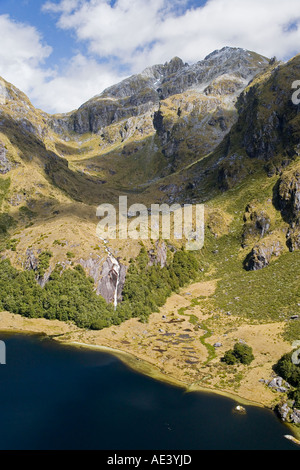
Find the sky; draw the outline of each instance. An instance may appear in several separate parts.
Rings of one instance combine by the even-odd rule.
[[[225,46],[240,47],[254,51],[270,58],[274,56],[285,61],[300,52],[300,0],[0,0],[0,75],[26,93],[35,106],[49,113],[68,112],[76,108],[111,85],[154,64],[164,63],[176,56],[189,63],[198,62],[211,52]]]

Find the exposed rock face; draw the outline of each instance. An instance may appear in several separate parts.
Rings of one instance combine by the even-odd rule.
[[[279,406],[278,406],[277,410],[282,421],[287,422],[285,421],[289,421],[289,417],[292,410],[291,409],[288,405],[289,404],[285,403]]]
[[[62,130],[74,131],[80,134],[91,132],[97,133],[107,126],[130,117],[141,115],[148,112],[157,110],[160,101],[164,100],[173,95],[182,93],[192,87],[202,87],[207,95],[212,94],[237,93],[242,90],[251,79],[260,71],[265,69],[268,64],[268,60],[262,56],[237,48],[224,48],[220,51],[216,51],[208,56],[204,60],[192,65],[185,64],[177,56],[168,63],[147,68],[141,74],[130,77],[118,84],[108,88],[99,95],[90,100],[73,113],[66,115],[53,116],[50,120],[52,128],[58,132]],[[215,81],[220,76],[229,74],[225,84],[218,85]],[[206,86],[213,81],[211,87]]]
[[[279,188],[278,192],[279,198],[279,203],[282,214],[286,221],[290,222],[290,228],[287,234],[287,246],[289,247],[290,251],[294,251],[300,249],[300,172],[296,171],[294,174],[286,176],[281,179],[279,183]]]
[[[112,303],[114,299],[117,282],[117,274],[114,268],[113,262],[108,256],[106,260],[99,257],[95,258],[91,257],[87,259],[80,259],[79,262],[81,265],[95,281],[97,295],[101,295],[108,303]],[[122,293],[125,282],[127,269],[124,265],[120,264],[120,268],[118,290],[118,301],[122,301]]]
[[[277,411],[282,421],[298,425],[300,424],[300,410],[291,408],[287,403],[283,403],[277,407]]]
[[[12,168],[12,164],[11,163],[6,156],[6,150],[2,145],[0,141],[0,172],[1,174],[5,174],[9,172]]]
[[[293,412],[290,417],[292,423],[297,424],[295,425],[299,425],[300,423],[300,410],[296,409],[294,409]]]
[[[117,284],[117,274],[111,259],[109,256],[104,262],[104,259],[99,257],[95,258],[91,256],[87,259],[79,259],[78,262],[95,281],[96,291],[97,295],[101,295],[108,303],[113,303]],[[24,269],[34,271],[36,274],[36,279],[40,286],[44,287],[48,281],[53,270],[51,266],[47,269],[44,275],[40,277],[37,273],[39,265],[38,255],[41,253],[41,249],[36,251],[32,249],[27,249],[24,264]],[[120,264],[120,269],[117,295],[118,301],[122,301],[122,293],[125,282],[127,269],[124,265]],[[65,269],[70,266],[70,262],[58,263]],[[160,262],[163,262],[163,248],[160,257]]]
[[[158,240],[155,244],[156,248],[156,250],[151,250],[148,252],[149,260],[149,266],[151,266],[159,264],[162,268],[166,266],[167,264],[167,247],[165,243],[165,242],[160,243]]]
[[[266,212],[267,211],[256,209],[253,205],[248,205],[244,217],[244,228],[242,236],[242,246],[246,247],[252,239],[263,238],[267,234],[270,228],[271,223],[270,218]]]
[[[98,283],[97,288],[97,294],[102,296],[108,303],[112,303],[114,301],[116,288],[117,287],[118,277],[113,264],[112,260],[108,257],[104,263],[102,269],[101,275],[101,279]],[[126,268],[124,265],[120,265],[119,281],[118,286],[117,297],[118,301],[122,301],[122,293],[125,282],[126,274]]]
[[[268,384],[269,388],[271,388],[281,393],[286,393],[288,389],[289,388],[290,388],[289,384],[285,382],[284,381],[282,377],[275,377],[275,378],[271,380]]]
[[[87,271],[88,275],[94,279],[96,287],[99,283],[101,278],[101,273],[103,261],[103,260],[104,259],[99,257],[95,258],[91,256],[87,259],[79,259],[79,264]]]
[[[159,242],[156,242],[157,256],[157,261],[159,265],[160,263],[161,268],[165,267],[167,264],[167,248],[165,242],[162,242],[160,245]]]
[[[290,251],[292,252],[296,250],[300,250],[300,227],[295,225],[293,223],[290,229],[287,233],[287,245]]]
[[[254,271],[262,269],[268,266],[273,256],[278,257],[283,252],[283,248],[279,241],[266,240],[256,245],[252,250],[250,254],[247,258],[245,262],[245,269],[249,271]]]
[[[300,217],[300,172],[296,171],[292,176],[286,176],[281,179],[279,185],[279,195],[280,207],[284,216],[291,221],[299,221]]]
[[[39,263],[39,261],[37,257],[35,255],[33,250],[31,249],[27,249],[26,254],[25,262],[24,264],[24,268],[27,270],[31,270],[36,271],[38,267]]]
[[[50,266],[43,275],[44,276],[40,276],[37,272],[39,265],[39,260],[37,256],[36,255],[40,254],[41,250],[37,249],[36,254],[35,253],[33,249],[27,249],[25,257],[24,268],[29,271],[34,271],[36,274],[36,280],[41,287],[44,287],[48,281],[51,275],[53,268]]]
[[[39,285],[43,288],[49,280],[52,272],[52,267],[50,266],[46,271],[43,276],[39,277],[38,277],[37,281]]]

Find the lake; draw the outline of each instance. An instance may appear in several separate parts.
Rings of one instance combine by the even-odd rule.
[[[300,449],[284,438],[284,434],[290,434],[290,430],[269,410],[247,405],[247,415],[234,414],[235,401],[217,395],[197,392],[187,393],[182,389],[160,382],[131,370],[118,359],[106,352],[63,346],[42,336],[0,333],[0,339],[6,342],[7,364],[0,366],[0,450],[90,449],[97,450],[207,450],[216,449],[221,450]]]

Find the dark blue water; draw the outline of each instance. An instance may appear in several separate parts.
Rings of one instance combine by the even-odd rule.
[[[247,406],[247,415],[239,415],[232,412],[236,403],[229,399],[205,393],[186,393],[181,389],[164,384],[132,371],[111,355],[102,352],[65,347],[39,336],[12,335],[2,334],[0,338],[6,342],[7,354],[7,365],[0,365],[0,449],[22,449],[41,450],[52,449],[153,450],[165,450],[258,449],[300,449],[282,436],[290,432],[271,411]]]

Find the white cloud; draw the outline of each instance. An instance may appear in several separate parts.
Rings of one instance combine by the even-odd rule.
[[[0,30],[3,37],[0,52],[0,74],[27,93],[36,105],[48,111],[68,111],[77,107],[89,98],[99,93],[106,87],[120,80],[127,69],[127,75],[142,71],[145,67],[158,63],[163,63],[176,55],[191,63],[203,59],[205,55],[224,46],[237,46],[256,51],[269,57],[288,58],[295,54],[300,43],[300,25],[299,0],[213,0],[208,0],[204,6],[186,10],[187,0],[98,0],[61,0],[56,2],[48,1],[43,5],[43,11],[55,17],[57,21],[57,26],[73,35],[75,47],[77,42],[86,46],[86,55],[76,53],[65,65],[63,69],[47,70],[44,62],[51,52],[51,48],[43,44],[43,39],[36,29],[27,25],[14,23],[7,15],[0,16]]]
[[[1,46],[0,49],[0,75],[8,81],[12,82],[16,86],[20,88],[27,93],[29,93],[51,76],[51,72],[42,67],[44,60],[51,54],[52,50],[48,45],[43,45],[41,36],[35,28],[11,20],[8,15],[0,15]]]
[[[55,10],[60,13],[58,26],[65,30],[73,30],[78,40],[87,42],[90,52],[101,57],[117,57],[120,62],[131,65],[132,69],[136,71],[150,64],[163,61],[177,55],[190,62],[198,61],[212,51],[225,45],[242,47],[257,51],[267,56],[276,55],[281,58],[287,57],[294,53],[300,38],[300,30],[295,28],[287,33],[286,26],[298,20],[299,0],[227,0],[210,0],[202,7],[194,8],[179,14],[172,0],[118,0],[112,5],[109,0],[72,1],[64,0],[58,4],[47,2],[45,10]],[[182,0],[175,3],[180,9],[189,2]]]
[[[79,107],[82,103],[112,84],[124,77],[120,73],[116,73],[112,64],[101,65],[93,58],[85,57],[78,53],[68,61],[60,72],[45,67],[44,62],[51,54],[52,48],[43,44],[43,38],[36,29],[23,23],[13,21],[8,15],[0,15],[1,46],[0,51],[0,76],[25,92],[36,106],[48,112],[66,112]]]
[[[112,84],[117,83],[120,79],[125,78],[114,72],[112,68],[105,65],[99,64],[96,60],[86,57],[81,54],[76,54],[68,63],[66,67],[61,74],[58,74],[49,81],[45,81],[37,88],[33,90],[32,97],[34,102],[38,103],[40,108],[49,112],[63,113],[77,108],[86,101]]]

